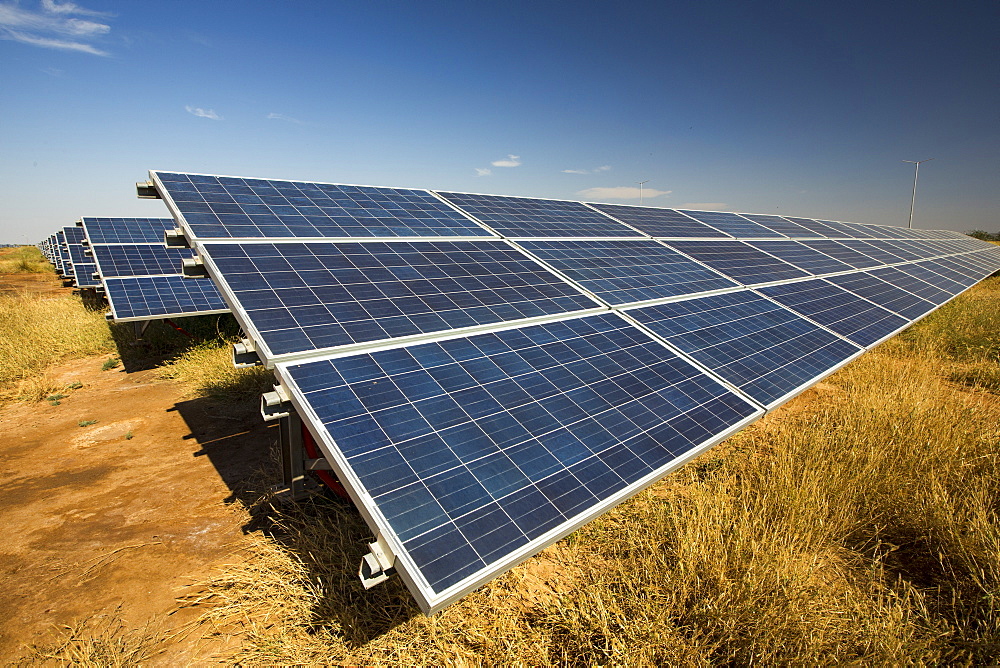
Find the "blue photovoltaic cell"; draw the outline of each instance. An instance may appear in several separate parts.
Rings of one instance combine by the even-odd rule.
[[[760,241],[756,242],[745,242],[750,245],[777,257],[786,262],[815,275],[819,275],[846,271],[850,271],[853,267],[810,247],[796,241]]]
[[[829,277],[825,279],[845,289],[869,300],[912,321],[934,309],[934,305],[924,299],[864,272],[859,272],[854,274],[849,274]]]
[[[598,303],[577,290],[507,243],[499,241],[470,241],[374,242],[333,242],[265,244],[204,244],[204,249],[271,353],[276,355],[449,330],[600,307]]]
[[[894,267],[886,267],[868,272],[874,276],[920,297],[936,305],[940,305],[951,297],[951,294]]]
[[[737,287],[737,283],[652,240],[614,240],[600,241],[542,240],[519,242],[519,245],[578,283],[610,304],[614,305]]]
[[[610,313],[335,359],[280,365],[300,391],[431,589],[437,594],[458,583],[490,578],[489,566],[510,565],[518,548],[539,549],[551,541],[540,537],[567,533],[579,519],[663,474],[686,455],[757,413],[755,408],[616,315]]]
[[[105,292],[116,320],[143,319],[197,314],[203,312],[228,311],[228,307],[211,279],[193,279],[175,275],[164,276],[110,278],[103,281]]]
[[[770,286],[757,290],[798,313],[838,333],[863,347],[868,347],[907,325],[909,321],[858,296],[823,280],[818,279],[796,283]]]
[[[676,238],[695,237],[708,238],[712,237],[729,238],[726,234],[695,220],[689,216],[674,210],[649,207],[592,203],[591,206],[654,237],[667,238]]]
[[[905,261],[901,255],[894,252],[885,241],[873,239],[874,240],[840,240],[836,242],[850,249],[872,258],[883,264],[893,264]]]
[[[899,265],[896,269],[911,276],[919,279],[953,296],[963,291],[969,284],[954,280],[944,275],[949,270],[937,264],[936,260],[929,260],[920,263]]]
[[[713,212],[681,210],[683,213],[737,238],[783,238],[785,236],[736,214],[723,212]]]
[[[164,243],[164,231],[176,228],[176,222],[171,218],[123,218],[85,217],[81,220],[90,244],[109,244]]]
[[[885,263],[847,245],[851,240],[836,241],[832,240],[823,239],[819,240],[808,240],[800,242],[810,248],[823,253],[849,265],[854,268],[861,269],[879,266]]]
[[[786,236],[798,238],[821,237],[822,235],[816,232],[782,217],[773,215],[749,214],[741,214],[741,216]]]
[[[982,278],[985,270],[969,262],[965,256],[954,256],[950,257],[937,259],[937,263],[964,277],[972,284],[976,282]],[[955,280],[960,280],[956,275]],[[952,274],[945,274],[950,276]]]
[[[84,246],[79,243],[68,243],[68,249],[70,262],[75,265],[78,264],[93,263],[93,259],[84,254]]]
[[[851,223],[850,228],[859,230],[863,233],[856,235],[861,238],[895,238],[894,228],[885,226],[866,224]]]
[[[784,216],[785,218],[801,226],[811,230],[824,237],[843,237],[846,235],[841,231],[826,225],[817,220],[806,218]]]
[[[817,222],[836,231],[835,237],[840,237],[853,238],[857,236],[860,231],[847,224],[841,223],[836,221],[822,220],[817,220]]]
[[[68,226],[63,229],[66,235],[66,242],[69,244],[80,244],[86,237],[83,228],[79,226]]]
[[[923,264],[935,273],[963,286],[963,289],[976,283],[977,279],[972,277],[968,268],[960,264],[953,262],[951,258],[939,258],[932,261],[927,261]]]
[[[81,263],[73,263],[72,268],[77,287],[85,288],[97,287],[101,282],[93,278],[93,274],[98,270],[96,264],[86,262]]]
[[[193,250],[186,248],[171,248],[161,245],[143,245],[139,244],[129,245],[105,244],[93,246],[93,252],[100,269],[102,277],[164,275],[182,273],[182,260],[194,257]]]
[[[627,310],[629,315],[709,369],[767,407],[780,403],[788,394],[821,377],[860,351],[859,347],[811,323],[785,308],[751,291],[743,291],[703,297]]]
[[[925,256],[914,248],[905,240],[892,240],[890,241],[878,241],[874,242],[885,248],[890,252],[902,258],[906,261],[924,259]]]
[[[504,236],[517,237],[636,237],[642,234],[592,209],[580,202],[447,192],[437,191],[439,195]]]
[[[387,237],[492,236],[485,229],[424,190],[270,180],[158,172],[153,172],[195,236],[205,238],[337,237],[342,238]]]
[[[686,254],[745,285],[750,285],[793,278],[808,277],[808,273],[746,244],[735,240],[711,241],[676,241],[666,242],[669,246]]]

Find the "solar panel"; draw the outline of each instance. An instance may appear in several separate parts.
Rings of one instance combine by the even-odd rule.
[[[878,266],[884,263],[864,253],[847,245],[850,240],[837,241],[822,239],[820,240],[808,240],[800,242],[806,246],[834,258],[855,268],[860,269]]]
[[[804,319],[787,309],[751,291],[747,290],[630,309],[626,313],[687,355],[768,408],[774,407],[844,364],[862,351],[859,347]]]
[[[817,220],[817,222],[836,231],[835,237],[854,238],[860,231],[847,224],[841,223],[837,221],[821,220]]]
[[[895,267],[900,271],[928,283],[952,296],[957,294],[969,287],[969,283],[955,280],[945,275],[948,270],[940,265],[934,259],[913,264],[905,264]]]
[[[176,222],[171,218],[126,218],[82,217],[82,225],[90,244],[119,244],[164,243],[164,232],[176,226]]]
[[[739,214],[746,218],[757,223],[786,236],[797,238],[822,237],[819,233],[809,229],[780,216],[755,214]]]
[[[880,306],[896,313],[911,321],[916,320],[934,308],[933,304],[907,291],[865,272],[833,276],[825,279]]]
[[[517,238],[560,237],[635,237],[644,235],[580,202],[435,191],[437,194],[502,235]]]
[[[702,238],[730,238],[726,234],[714,228],[699,222],[677,210],[648,207],[592,203],[589,205],[653,237],[668,238],[683,238],[687,237]]]
[[[847,338],[858,345],[868,348],[908,325],[909,321],[858,296],[821,279],[764,287],[757,290],[800,314]]]
[[[490,236],[490,232],[425,190],[242,178],[150,171],[158,190],[177,217],[195,238],[350,238],[393,237]]]
[[[345,242],[261,244],[206,243],[201,246],[202,256],[240,308],[235,313],[246,331],[263,346],[264,357],[306,352],[385,339],[405,337],[598,308],[598,302],[587,297],[506,242],[499,241]]]
[[[700,212],[515,197],[152,172],[157,187],[249,337],[240,350],[254,350],[281,382],[272,397],[284,407],[268,416],[281,418],[289,400],[352,497],[425,612],[435,611],[576,528],[842,365],[959,290],[994,261],[993,256],[922,262],[972,246],[942,234],[910,233],[889,244],[863,225],[750,214]],[[725,235],[758,238],[751,245]]]
[[[815,232],[824,237],[833,237],[838,238],[846,236],[842,231],[824,224],[821,222],[813,219],[787,216],[784,217],[799,225]]]
[[[112,312],[113,319],[119,322],[228,312],[228,308],[215,284],[209,279],[194,279],[177,275],[165,276],[150,276],[107,278],[102,281]]]
[[[872,275],[920,297],[936,305],[948,300],[953,295],[895,267],[886,267],[870,271]]]
[[[767,228],[737,214],[724,212],[715,212],[680,210],[681,212],[695,219],[722,231],[731,236],[741,238],[784,238],[784,235]]]
[[[670,247],[676,249],[739,282],[748,285],[810,276],[808,273],[751,246],[743,242],[720,240],[718,241],[678,241],[664,242]]]
[[[79,263],[73,263],[72,268],[75,282],[78,288],[95,288],[100,286],[100,282],[92,277],[97,270],[96,264],[89,262],[83,262]]]
[[[169,248],[163,245],[149,244],[100,244],[92,247],[101,277],[140,276],[180,274],[183,260],[194,257],[193,250],[186,248]]]
[[[815,275],[819,275],[846,271],[850,271],[853,267],[819,251],[796,241],[760,241],[756,242],[746,242],[751,246],[775,256],[792,265]]]
[[[884,264],[893,264],[905,261],[905,259],[902,255],[895,252],[895,248],[890,246],[886,241],[874,239],[869,241],[863,240],[838,240],[836,243],[840,244],[850,249],[872,258]]]
[[[852,229],[857,228],[863,231],[864,235],[859,234],[858,236],[862,238],[884,238],[895,238],[894,228],[885,226],[866,224],[851,223]]]
[[[651,240],[616,240],[594,241],[559,240],[520,241],[518,245],[545,262],[609,304],[616,305],[739,287],[737,283],[661,244]]]
[[[434,612],[640,490],[700,451],[758,417],[760,411],[615,314],[603,314],[332,359],[277,365],[276,370],[301,405],[312,407],[321,426],[320,441],[339,476],[364,504],[383,539],[392,546],[397,566],[426,611]]]

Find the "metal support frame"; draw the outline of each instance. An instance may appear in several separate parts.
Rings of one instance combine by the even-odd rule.
[[[146,320],[144,321],[133,321],[133,327],[136,340],[137,339],[141,339],[145,333],[152,321],[150,320]]]
[[[288,415],[280,419],[279,427],[280,435],[280,445],[279,450],[281,458],[282,482],[283,487],[289,491],[291,499],[295,501],[301,500],[307,496],[304,486],[305,478],[305,456],[302,438],[302,419],[292,410]]]

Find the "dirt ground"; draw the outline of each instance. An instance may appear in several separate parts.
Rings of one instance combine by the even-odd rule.
[[[278,436],[245,406],[185,397],[181,384],[157,379],[153,370],[125,371],[122,367],[102,372],[105,357],[72,360],[51,371],[59,383],[83,385],[58,402],[19,403],[0,408],[0,606],[0,662],[16,661],[31,644],[44,643],[58,626],[98,615],[120,618],[133,629],[153,620],[168,632],[182,629],[201,612],[195,607],[179,607],[176,598],[190,592],[185,587],[228,560],[237,559],[249,516],[239,494],[250,477],[269,464],[269,448]],[[155,662],[164,665],[187,664],[222,648],[179,637]],[[35,276],[36,281],[0,275],[0,290],[11,285],[53,294],[64,291],[55,278]]]

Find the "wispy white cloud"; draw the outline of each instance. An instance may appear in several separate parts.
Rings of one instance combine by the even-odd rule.
[[[111,13],[85,9],[71,2],[60,3],[53,0],[41,0],[41,6],[46,12],[54,14],[74,14],[99,17],[105,17],[114,16]]]
[[[74,51],[102,56],[110,55],[91,42],[111,32],[110,26],[104,23],[73,17],[73,15],[97,17],[111,16],[107,14],[83,8],[71,2],[60,3],[53,0],[42,0],[39,10],[25,9],[15,2],[0,2],[0,39],[6,39],[45,48]]]
[[[638,200],[640,197],[640,188],[633,186],[620,186],[618,187],[598,187],[582,190],[576,194],[585,200],[634,199]],[[642,188],[641,195],[643,200],[668,195],[673,191],[663,191],[651,188]]]
[[[479,177],[492,175],[492,170],[488,168],[475,168],[476,174]]]
[[[506,159],[498,160],[491,163],[495,167],[517,167],[521,165],[520,156],[509,154]]]
[[[694,202],[690,203],[684,203],[681,207],[687,209],[709,211],[718,211],[725,210],[727,207],[726,203],[712,202]]]
[[[186,111],[194,116],[206,118],[213,120],[223,120],[223,117],[218,114],[212,109],[205,109],[188,105],[184,107]]]
[[[611,170],[611,166],[607,165],[603,165],[590,170],[586,169],[566,169],[562,170],[561,169],[562,173],[583,175],[600,173],[605,172]]]
[[[267,114],[265,118],[270,119],[280,120],[296,124],[303,124],[303,121],[283,114],[277,113],[272,112]]]

